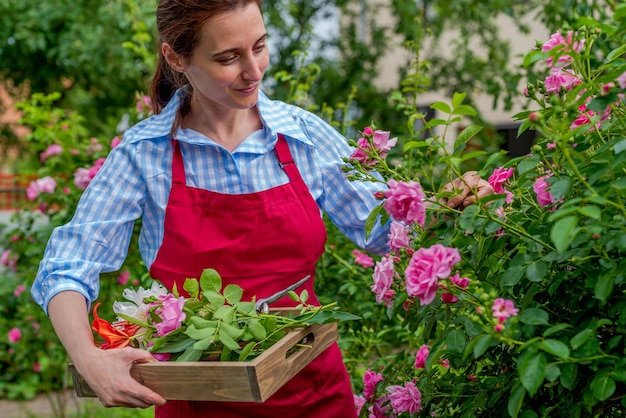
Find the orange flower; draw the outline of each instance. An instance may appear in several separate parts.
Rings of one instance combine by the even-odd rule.
[[[112,324],[105,320],[98,317],[97,309],[101,303],[97,303],[94,307],[93,311],[94,319],[92,323],[92,329],[102,337],[105,341],[100,348],[104,349],[121,348],[127,346],[130,342],[131,337],[142,327],[132,324],[127,321],[119,321]]]

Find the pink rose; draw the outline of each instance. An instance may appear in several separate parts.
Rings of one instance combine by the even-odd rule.
[[[157,334],[159,336],[163,336],[179,328],[186,316],[183,311],[183,307],[186,299],[182,296],[177,298],[171,294],[161,295],[159,297],[160,302],[155,302],[149,306],[158,306],[155,312],[162,320],[161,322],[156,324]]]
[[[429,346],[425,344],[421,346],[416,355],[414,366],[417,369],[425,369],[426,367],[426,361],[429,355],[430,351]]]
[[[355,264],[361,265],[362,267],[367,268],[374,266],[374,262],[373,258],[369,256],[357,249],[356,249],[354,250],[353,250],[352,254],[355,258]]]
[[[399,277],[394,267],[393,257],[388,255],[384,257],[379,261],[376,264],[373,275],[374,283],[371,288],[376,297],[376,301],[379,303],[385,302],[386,303],[390,302],[389,297],[394,295],[389,295],[389,293],[393,284],[394,278]]]
[[[356,413],[357,411],[357,417],[360,413],[360,412],[366,401],[365,397],[361,395],[358,395],[354,394],[353,397],[355,405]]]
[[[46,176],[36,180],[30,184],[26,191],[27,198],[32,201],[36,199],[41,193],[53,193],[57,185],[56,181],[50,176]]]
[[[546,206],[552,204],[555,200],[548,189],[550,184],[546,180],[552,176],[547,175],[538,178],[533,185],[533,189],[536,194],[537,200],[540,206]]]
[[[504,188],[504,184],[508,183],[508,179],[514,174],[514,170],[512,167],[508,169],[502,168],[496,168],[491,176],[489,177],[488,182],[493,188],[495,193],[500,194],[506,194],[507,196],[505,200],[506,203],[511,203],[513,200],[513,194],[509,191]]]
[[[421,399],[421,393],[413,382],[407,382],[404,387],[396,385],[387,387],[389,394],[390,404],[395,414],[400,414],[406,412],[414,414],[422,410]]]
[[[110,145],[112,149],[118,146],[122,141],[118,136],[116,136],[112,138]]]
[[[130,276],[130,272],[128,271],[123,271],[117,278],[118,285],[119,284],[123,286],[127,284],[129,280]]]
[[[573,42],[574,32],[569,31],[566,38],[559,32],[552,34],[549,40],[542,45],[542,51],[547,52],[559,46],[562,46],[562,51],[569,52],[580,52],[584,44],[584,40]],[[571,61],[571,57],[568,55],[563,55],[558,58],[557,64],[566,65]],[[552,66],[554,59],[551,57],[547,59],[548,65]]]
[[[544,81],[544,85],[546,89],[546,93],[559,93],[562,89],[566,90],[570,90],[577,85],[581,83],[579,79],[575,76],[563,71],[557,70],[559,71],[553,71]]]
[[[18,343],[22,336],[22,333],[20,329],[16,327],[14,327],[9,331],[8,336],[8,340],[12,343]]]
[[[390,252],[398,252],[402,248],[410,248],[410,241],[409,236],[410,228],[396,221],[392,221],[390,228],[389,241]]]
[[[404,182],[399,182],[392,178],[388,183],[389,189],[383,192],[386,199],[383,203],[383,207],[390,215],[395,220],[410,225],[417,222],[423,228],[425,219],[425,208],[424,201],[425,195],[420,184],[414,181]]]
[[[74,183],[79,189],[84,190],[85,190],[89,183],[90,183],[91,179],[88,169],[80,167],[75,170],[74,175]]]
[[[371,370],[367,370],[363,375],[364,391],[363,390],[364,395],[367,400],[371,399],[375,392],[376,386],[380,381],[384,380],[382,374],[375,372]]]
[[[15,297],[19,297],[26,289],[27,288],[23,285],[18,285],[14,291],[13,293]]]
[[[366,127],[363,132],[364,137],[359,138],[357,141],[357,148],[350,157],[350,161],[357,161],[370,166],[376,164],[377,161],[375,157],[376,156],[380,157],[380,159],[384,159],[389,151],[397,144],[397,138],[389,139],[390,133],[391,132],[379,130],[373,131],[370,127]]]
[[[616,81],[620,88],[625,89],[626,87],[626,72],[625,72],[616,78]]]
[[[461,278],[459,272],[457,274],[449,278],[452,282],[463,290],[467,288],[469,284],[469,278]],[[450,293],[442,293],[442,302],[449,304],[459,301],[457,297]]]
[[[48,146],[46,150],[40,154],[40,158],[41,162],[45,162],[49,157],[62,153],[63,149],[60,145],[56,144],[51,144],[53,145]]]
[[[499,320],[499,322],[504,322],[508,318],[513,316],[517,316],[519,310],[514,307],[514,302],[510,300],[501,298],[497,298],[494,302],[492,306],[493,317]]]
[[[440,244],[427,248],[421,248],[413,254],[405,271],[406,289],[408,295],[419,298],[422,305],[430,304],[434,300],[439,284],[439,279],[444,279],[450,276],[452,266],[459,262],[461,258],[457,249],[446,247]]]

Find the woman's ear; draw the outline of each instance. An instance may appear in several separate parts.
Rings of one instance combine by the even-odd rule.
[[[178,72],[183,73],[185,72],[185,67],[183,63],[183,59],[178,55],[168,43],[163,43],[161,47],[161,51],[164,57],[172,69]]]

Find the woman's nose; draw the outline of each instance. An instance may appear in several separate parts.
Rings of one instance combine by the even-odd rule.
[[[257,57],[252,57],[248,59],[247,58],[245,67],[242,76],[245,80],[254,81],[258,81],[262,79],[264,71],[262,67],[262,64]]]

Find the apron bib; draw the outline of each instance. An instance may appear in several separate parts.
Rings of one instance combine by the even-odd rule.
[[[314,275],[316,262],[323,253],[326,239],[326,230],[317,205],[297,169],[284,136],[280,134],[275,149],[280,163],[291,181],[286,184],[256,193],[229,195],[187,186],[182,155],[178,141],[173,139],[172,185],[165,215],[163,242],[150,269],[151,277],[158,280],[171,290],[175,283],[181,295],[185,295],[183,284],[186,278],[199,278],[203,268],[213,268],[221,275],[224,285],[237,284],[244,289],[243,300],[266,297],[294,283],[308,274]],[[156,418],[187,418],[214,417],[219,418],[252,417],[258,418],[357,417],[348,375],[337,344],[333,344],[264,403],[234,402],[180,401],[171,400],[161,407],[155,407]],[[310,303],[319,304],[310,278],[298,291],[308,290]],[[286,296],[272,305],[278,307],[291,307],[298,304]]]

